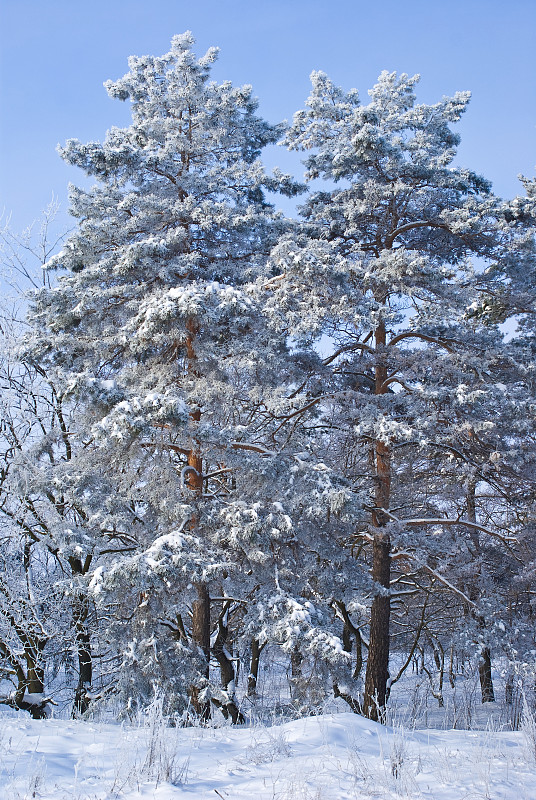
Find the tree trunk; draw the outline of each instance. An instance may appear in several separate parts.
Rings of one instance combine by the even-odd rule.
[[[289,683],[290,683],[290,690],[291,700],[294,701],[303,702],[305,698],[303,683],[302,664],[304,659],[302,654],[297,645],[295,645],[290,654],[291,676]]]
[[[436,697],[438,701],[439,707],[444,707],[443,684],[444,686],[445,658],[444,651],[440,643],[436,646],[432,640],[433,656],[437,670],[438,678],[438,685]]]
[[[42,659],[42,654],[48,639],[39,639],[29,634],[24,644],[24,657],[27,665],[25,682],[21,686],[20,679],[16,694],[16,707],[29,712],[33,719],[43,719],[47,717],[47,708],[48,702],[44,700],[40,701],[36,698],[44,695],[44,680],[45,674]],[[31,699],[25,699],[27,693],[36,697]]]
[[[382,509],[388,510],[390,503],[391,477],[391,454],[389,445],[378,439],[374,444],[375,467],[375,510],[372,515],[372,522],[375,529],[373,544],[372,565],[372,578],[378,586],[371,606],[370,639],[365,682],[363,709],[365,716],[375,721],[384,721],[387,690],[390,641],[390,601],[391,547],[389,535],[385,529],[389,519]],[[375,395],[381,395],[387,393],[387,368],[384,362],[384,352],[386,344],[386,330],[383,321],[375,331],[377,365],[375,369]]]
[[[494,690],[492,676],[492,669],[490,648],[484,647],[481,652],[479,663],[479,672],[482,703],[491,702],[495,702]]]
[[[74,699],[73,716],[83,715],[89,708],[91,699],[89,694],[92,682],[92,657],[90,635],[87,625],[89,610],[88,598],[81,594],[73,601],[73,616],[75,623],[79,670],[79,677]]]
[[[247,691],[248,697],[256,696],[257,692],[258,674],[260,662],[260,657],[265,644],[260,645],[259,641],[256,639],[252,639],[251,644],[251,650],[250,667],[248,677],[248,684]]]
[[[233,661],[228,657],[226,646],[228,643],[228,626],[226,622],[226,617],[228,610],[225,606],[218,620],[218,632],[213,646],[212,651],[217,660],[220,667],[221,681],[222,687],[229,697],[222,705],[221,709],[226,719],[230,716],[233,724],[242,724],[246,721],[238,706],[235,694],[235,683],[236,675]]]
[[[25,654],[25,658],[27,665],[27,674],[26,689],[29,694],[42,694],[44,691],[44,669],[41,663],[41,654],[43,647],[36,639],[31,646],[26,644],[24,648]]]
[[[388,593],[390,582],[390,543],[387,535],[382,538],[381,534],[376,534],[373,544],[373,561],[372,576],[373,580],[386,589],[386,594],[378,594],[374,597],[371,610],[370,633],[370,641],[365,681],[364,708],[364,715],[375,721],[384,721],[387,690],[390,639],[389,635],[390,615],[390,597]]]
[[[342,601],[335,601],[335,605],[338,607],[340,614],[343,619],[343,626],[342,639],[344,651],[351,654],[353,649],[353,641],[355,638],[356,646],[356,664],[353,672],[352,679],[356,681],[362,668],[362,641],[359,629],[355,627],[352,623],[345,605]],[[362,714],[363,710],[359,700],[354,697],[347,691],[341,688],[337,681],[333,681],[333,688],[334,697],[343,699],[350,707],[353,712],[358,714]]]
[[[484,646],[481,651],[478,666],[481,691],[481,703],[495,702],[494,690],[492,676],[491,652],[489,646]],[[476,522],[476,478],[469,481],[467,493],[467,517],[469,521]],[[478,578],[480,574],[480,554],[481,552],[479,534],[476,530],[471,536],[473,544],[478,561],[475,578]],[[470,591],[470,599],[474,601],[478,600],[478,592],[474,583]],[[485,621],[483,617],[478,614],[477,621],[480,628],[485,630]]]
[[[90,693],[92,681],[92,657],[90,633],[87,626],[90,608],[88,596],[78,590],[73,597],[72,606],[72,616],[76,639],[79,674],[73,707],[72,716],[76,717],[85,713],[89,708],[91,702]],[[91,564],[91,556],[87,556],[84,565],[80,558],[70,557],[69,562],[74,580],[86,574]]]
[[[210,598],[206,582],[196,583],[197,599],[193,602],[192,613],[192,639],[198,650],[201,662],[200,674],[208,684],[209,677],[210,653]],[[199,696],[199,686],[192,686],[190,692],[192,707],[200,719],[205,722],[209,720],[211,715],[210,701],[200,701]]]
[[[0,654],[11,666],[13,673],[17,679],[17,688],[11,695],[0,697],[0,704],[21,710],[28,711],[34,719],[46,718],[51,699],[44,697],[44,668],[41,661],[41,655],[48,640],[36,637],[17,626],[16,629],[19,640],[23,645],[23,654],[14,651],[0,638]],[[27,694],[33,694],[34,698],[29,698]],[[25,660],[26,670],[22,667]],[[13,623],[14,619],[9,620]]]
[[[208,587],[205,581],[196,584],[197,598],[192,605],[192,639],[197,648],[202,664],[200,670],[200,676],[204,679],[203,682],[208,684],[210,673],[210,599]],[[192,468],[187,474],[187,483],[200,499],[203,491],[203,480],[202,476],[203,464],[202,458],[196,448],[192,448],[188,454],[187,461],[188,467]],[[197,359],[194,344],[194,340],[200,328],[194,319],[189,319],[186,324],[187,333],[186,344],[186,353],[189,375],[195,375],[195,363]],[[211,716],[210,701],[199,701],[199,687],[194,685],[189,688],[192,706],[200,719],[207,722]],[[191,414],[191,420],[199,422],[201,415],[200,409],[195,409]],[[194,516],[191,521],[190,527],[194,529],[198,523],[198,519]]]

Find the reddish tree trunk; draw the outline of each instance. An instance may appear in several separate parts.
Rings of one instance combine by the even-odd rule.
[[[196,644],[200,654],[203,658],[202,675],[208,682],[209,676],[210,646],[210,598],[207,585],[204,581],[196,584],[197,598],[193,603],[192,612],[192,640]],[[208,721],[211,715],[210,701],[200,701],[199,696],[199,687],[192,686],[190,692],[192,706],[201,720]]]
[[[201,674],[205,681],[209,681],[210,659],[210,598],[207,583],[202,581],[196,584],[197,597],[192,606],[192,641],[197,647],[199,654],[202,659]],[[197,450],[193,448],[188,452],[187,463],[192,469],[187,472],[187,481],[189,488],[201,497],[203,489],[203,461]],[[186,341],[186,352],[189,374],[195,374],[195,362],[197,357],[195,352],[194,341],[199,329],[198,325],[195,320],[188,320],[186,326],[188,333]],[[193,709],[202,721],[209,721],[211,714],[210,701],[200,701],[199,696],[200,692],[198,686],[192,685],[190,689],[190,696]],[[191,417],[193,421],[199,422],[201,414],[200,409],[192,411]],[[189,527],[194,528],[199,523],[197,518],[194,514]]]
[[[372,516],[372,522],[375,529],[373,545],[372,566],[372,577],[378,586],[371,606],[370,640],[365,681],[363,709],[365,716],[376,721],[383,721],[387,692],[390,639],[390,595],[391,549],[389,533],[384,529],[389,519],[382,509],[388,510],[390,503],[391,479],[391,453],[389,445],[378,439],[374,444],[375,467],[375,510]],[[382,322],[375,331],[375,340],[378,360],[375,372],[375,394],[380,395],[387,393],[387,368],[384,362],[384,354],[386,343],[386,327]]]

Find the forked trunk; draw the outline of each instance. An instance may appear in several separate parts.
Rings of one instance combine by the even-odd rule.
[[[228,652],[229,642],[229,631],[226,619],[228,608],[224,607],[217,624],[217,635],[212,648],[212,651],[218,662],[220,669],[222,687],[227,694],[227,699],[221,703],[221,711],[226,719],[231,718],[233,724],[243,724],[245,719],[238,706],[235,694],[235,689],[236,673],[234,663]],[[220,704],[213,700],[214,703],[219,706]]]
[[[18,680],[18,685],[13,697],[13,707],[28,711],[33,719],[43,719],[47,717],[49,700],[44,697],[44,681],[45,675],[43,663],[43,652],[48,639],[40,639],[30,633],[23,636],[24,659],[26,663],[26,673],[24,673],[21,662],[14,661],[16,665],[15,670]]]

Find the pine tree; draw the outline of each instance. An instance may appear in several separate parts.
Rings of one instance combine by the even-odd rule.
[[[417,104],[414,89],[418,78],[384,72],[370,93],[371,103],[361,106],[356,90],[345,94],[322,73],[312,73],[313,88],[306,109],[297,113],[285,141],[291,149],[306,151],[307,180],[323,178],[328,186],[311,194],[302,210],[302,231],[284,237],[271,258],[281,277],[272,290],[271,311],[276,323],[309,344],[327,334],[333,350],[324,360],[322,377],[340,441],[346,444],[347,475],[361,488],[368,479],[370,526],[361,532],[361,545],[371,549],[371,575],[375,586],[370,612],[370,636],[363,708],[371,719],[383,719],[389,684],[390,619],[395,587],[401,576],[392,565],[407,562],[445,581],[440,569],[452,528],[484,531],[469,512],[451,519],[444,485],[435,478],[455,462],[458,482],[470,481],[474,462],[458,455],[482,434],[491,442],[495,428],[489,417],[489,407],[504,405],[504,391],[494,383],[503,380],[507,362],[500,333],[474,312],[479,303],[478,272],[471,258],[478,257],[478,266],[503,258],[506,249],[499,201],[492,195],[489,183],[471,171],[452,166],[459,138],[450,128],[467,108],[469,93],[459,93],[434,105]],[[404,482],[404,464],[410,456],[429,463],[423,470],[425,486],[416,496]],[[430,536],[430,530],[444,531],[442,538]]]
[[[252,286],[266,271],[267,254],[290,224],[265,200],[265,191],[294,193],[300,188],[284,175],[267,176],[258,158],[261,148],[277,139],[281,132],[256,116],[251,90],[208,81],[215,51],[196,61],[190,33],[173,38],[171,51],[162,57],[130,58],[128,75],[106,86],[111,97],[132,101],[132,125],[109,131],[104,144],[70,141],[60,151],[64,159],[98,180],[91,190],[71,189],[71,211],[78,220],[77,228],[48,267],[61,270],[56,289],[37,294],[32,314],[35,329],[27,344],[27,354],[53,375],[65,397],[77,407],[81,430],[76,460],[70,473],[80,503],[100,541],[89,588],[107,604],[109,647],[117,646],[124,703],[148,702],[155,687],[165,690],[170,708],[182,709],[189,703],[202,719],[210,715],[210,698],[237,722],[241,717],[234,694],[233,663],[229,649],[229,619],[239,619],[242,638],[263,643],[272,636],[290,648],[298,634],[312,652],[328,651],[337,661],[338,639],[328,637],[329,621],[312,605],[320,557],[336,566],[338,545],[333,536],[352,497],[310,450],[306,434],[292,437],[287,428],[303,398],[296,390],[298,359],[290,357],[285,336],[269,331]],[[222,671],[222,688],[209,685],[210,634],[215,625],[218,634],[212,648]]]

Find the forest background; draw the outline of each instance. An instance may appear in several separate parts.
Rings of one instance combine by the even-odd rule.
[[[403,643],[414,656],[423,634],[441,677],[444,673],[445,630],[460,611],[467,617],[467,627],[451,640],[451,680],[454,647],[481,649],[482,700],[491,701],[490,652],[498,631],[521,610],[524,622],[518,638],[508,639],[502,648],[514,661],[522,642],[524,664],[529,651],[532,512],[530,488],[532,479],[531,407],[532,287],[524,281],[532,264],[531,239],[533,184],[525,184],[530,199],[503,204],[487,197],[488,187],[473,174],[454,169],[450,176],[442,169],[453,157],[449,148],[456,144],[440,121],[456,122],[468,99],[458,95],[452,104],[446,101],[432,116],[434,122],[424,126],[417,111],[413,118],[402,98],[411,97],[413,82],[403,77],[398,85],[386,72],[374,92],[370,121],[365,115],[360,122],[378,124],[388,139],[377,138],[370,147],[385,147],[385,164],[390,164],[416,193],[416,209],[402,203],[401,217],[394,213],[380,187],[376,205],[354,212],[363,216],[357,234],[340,226],[355,198],[334,191],[330,180],[367,182],[367,143],[363,140],[363,161],[345,166],[345,120],[356,103],[354,94],[343,95],[319,74],[314,80],[311,118],[301,117],[287,135],[287,143],[295,149],[318,149],[308,163],[310,175],[328,178],[327,194],[314,197],[306,212],[308,223],[302,230],[286,228],[261,203],[260,187],[294,196],[297,192],[287,178],[260,179],[249,166],[250,156],[235,166],[244,171],[243,197],[237,202],[223,170],[219,184],[206,183],[209,160],[201,167],[192,166],[193,182],[180,201],[187,204],[187,196],[211,197],[203,223],[195,216],[177,219],[177,226],[193,231],[197,246],[183,252],[202,260],[205,291],[222,301],[217,307],[208,302],[206,323],[195,293],[189,296],[172,283],[167,298],[186,305],[175,313],[183,316],[184,338],[165,340],[157,357],[142,341],[144,336],[162,336],[154,321],[161,312],[156,306],[165,296],[146,294],[133,318],[116,318],[141,343],[117,361],[117,344],[108,330],[114,307],[82,316],[78,309],[91,308],[96,291],[122,285],[116,275],[108,286],[102,274],[96,272],[96,282],[81,266],[117,247],[119,273],[123,258],[131,262],[129,233],[121,246],[104,230],[95,234],[85,218],[114,223],[114,212],[106,199],[99,211],[98,194],[74,194],[74,204],[83,220],[80,237],[75,233],[68,253],[62,251],[55,263],[85,274],[62,284],[62,291],[39,297],[33,311],[36,328],[24,355],[34,372],[25,400],[48,403],[55,431],[43,430],[44,440],[36,444],[34,428],[45,425],[42,411],[31,407],[25,411],[35,414],[24,455],[36,446],[37,465],[44,456],[64,465],[49,472],[56,484],[51,488],[15,460],[3,474],[4,496],[2,510],[28,539],[20,551],[5,550],[4,614],[8,631],[17,639],[26,665],[21,674],[6,637],[1,647],[19,682],[14,703],[39,714],[50,702],[44,695],[41,652],[51,643],[51,616],[60,631],[65,607],[48,595],[35,601],[32,582],[36,572],[58,569],[53,584],[62,586],[62,571],[68,563],[73,577],[65,593],[70,605],[72,647],[78,658],[79,677],[74,704],[75,713],[86,713],[93,700],[102,700],[111,688],[101,667],[98,692],[93,691],[91,675],[91,639],[95,636],[98,664],[114,663],[123,676],[122,692],[125,703],[149,701],[156,682],[170,690],[169,710],[182,712],[186,699],[198,716],[210,716],[210,700],[235,721],[242,721],[235,695],[235,662],[231,640],[249,641],[250,676],[256,680],[259,652],[267,644],[279,644],[289,656],[292,670],[291,700],[299,705],[319,702],[306,694],[310,690],[322,698],[331,664],[334,695],[345,699],[352,709],[381,720],[392,677],[387,674],[388,641],[381,641],[390,621],[385,615],[385,589],[393,576],[393,601],[398,607]],[[278,136],[253,119],[246,96],[232,101],[223,91],[218,131],[202,107],[196,109],[209,141],[228,150],[226,169],[238,158],[232,144],[221,144],[219,137],[227,121],[223,111],[227,106],[233,134],[247,153],[264,144],[271,146],[269,159],[289,170],[294,164],[291,156],[273,148]],[[519,160],[521,122],[517,122],[507,150],[502,139],[500,159],[491,154],[492,136],[460,131],[469,148],[458,153],[456,164],[466,163],[476,171],[493,177],[493,170],[485,170],[487,158],[496,166]],[[403,46],[411,49],[411,35],[430,44],[445,43],[450,35],[458,47],[475,21],[476,7],[464,6],[465,18],[443,19],[416,14],[415,22]],[[138,174],[128,155],[119,155],[120,163],[102,168],[98,151],[71,142],[63,152],[66,161],[100,177],[114,193],[114,169],[120,181],[136,183]],[[519,5],[517,23],[506,30],[516,30],[516,48],[504,52],[507,69],[498,66],[496,49],[494,55],[494,82],[483,66],[478,45],[490,55],[489,40],[483,48],[474,28],[473,47],[465,46],[481,75],[486,74],[486,89],[493,85],[495,111],[501,84],[517,56],[518,79],[529,71],[519,61],[527,51],[519,45],[525,6]],[[221,542],[238,547],[240,566],[251,580],[245,582],[247,599],[229,596],[224,584],[230,572],[213,537],[218,524],[222,526]],[[111,470],[101,486],[95,489],[97,463],[100,456],[98,430],[103,439],[123,440],[122,426],[128,431],[130,454],[109,449]],[[246,289],[254,280],[265,282],[274,299],[260,302],[275,333],[255,327]],[[17,185],[29,185],[22,177],[37,152],[20,133],[39,129],[38,124],[21,123],[15,148],[8,140],[4,152],[22,153]],[[8,586],[9,564],[19,563],[27,586],[27,608],[10,611],[13,587]],[[463,547],[451,536],[442,550],[414,532],[426,527],[434,537],[440,528],[464,528],[473,532]],[[416,511],[401,521],[390,512],[391,486],[396,476],[402,490],[397,499],[410,492]],[[405,140],[406,131],[423,130],[421,145],[429,160],[422,161],[429,173],[405,174],[403,164],[422,157]],[[251,203],[256,209],[248,234],[254,252],[244,256],[245,239],[236,238],[243,223],[239,214],[233,219],[233,203]],[[171,514],[164,486],[178,472],[180,491],[194,493],[195,500]],[[497,322],[507,326],[508,339],[520,319],[525,322],[523,348],[502,347]],[[291,16],[297,26],[317,12],[324,42],[329,41],[321,5],[293,9]],[[254,571],[277,551],[279,538],[287,536],[292,556],[274,557],[275,566],[266,586],[266,570]],[[188,430],[186,443],[172,437],[159,445],[149,431],[183,425]],[[315,114],[329,133],[332,124],[341,136],[339,160],[334,159],[329,137],[323,140],[314,123]],[[229,262],[232,278],[213,264],[222,258],[218,243],[220,234],[237,256]],[[266,347],[267,359],[257,371],[245,361],[243,347]],[[342,553],[333,546],[337,536],[350,561],[363,553],[364,573],[336,564]],[[123,621],[126,629],[135,616],[134,638],[116,653],[112,644]],[[311,312],[304,310],[300,271],[312,270]],[[90,565],[95,555],[128,555],[124,565],[108,567]],[[205,97],[196,82],[207,64],[188,65],[185,74],[191,74],[191,97]],[[318,352],[307,348],[326,333],[332,346],[322,364],[315,362]],[[182,379],[161,367],[175,347],[180,352]],[[270,86],[291,83],[279,75],[284,59],[278,57],[262,75],[270,74]],[[212,652],[221,670],[221,691],[210,687],[208,661]],[[514,558],[500,574],[500,549],[483,546],[478,533],[504,544],[504,558]],[[182,569],[190,571],[193,584],[184,585],[186,599],[172,599],[180,583],[173,583]],[[203,498],[225,498],[219,521],[204,510]],[[348,33],[351,20],[373,30],[374,20],[355,19],[341,3],[340,20]],[[282,584],[293,576],[287,565],[289,557],[302,584],[295,598]],[[422,392],[421,381],[438,367],[435,384],[432,379],[418,402],[404,400],[404,393]],[[92,597],[109,591],[111,597],[98,624]],[[313,554],[336,569],[333,575],[314,576]],[[490,277],[480,281],[469,268],[465,258],[476,255],[477,276],[485,263],[491,267]],[[386,108],[408,115],[400,142],[395,138],[399,116],[390,121]],[[148,628],[155,625],[171,630],[171,639],[161,647],[157,634],[147,636]],[[419,453],[396,462],[394,448],[414,447],[415,430]],[[234,426],[217,411],[213,400],[221,401],[228,391],[229,418],[235,415]],[[240,411],[240,385],[249,397],[258,397],[258,407]],[[244,487],[236,476],[255,469],[259,487]],[[110,94],[122,99],[134,91],[128,82],[110,86]],[[489,574],[501,586],[500,600],[481,586]],[[513,121],[502,103],[500,114],[487,124],[496,133],[504,120]],[[346,280],[354,293],[355,317],[348,316],[348,294],[339,293]],[[364,648],[368,648],[367,675],[363,699],[359,682]],[[184,381],[185,398],[173,395],[173,409],[168,393],[170,383]],[[274,512],[260,511],[253,499],[257,491],[273,504]],[[227,361],[227,374],[215,372],[211,362],[219,352]],[[265,463],[277,456],[273,467],[252,467],[250,452],[258,453]],[[4,428],[8,438],[20,423],[21,405]],[[382,8],[382,22],[396,30],[394,8]],[[8,101],[16,105],[27,93],[14,93],[12,81],[6,81]],[[204,531],[215,556],[205,554],[195,531]],[[179,659],[183,672],[172,676],[178,687],[168,685],[173,658]],[[159,595],[152,583],[157,573],[171,590]],[[186,603],[191,612],[191,622],[184,622],[185,611],[174,612],[172,603]],[[378,404],[375,418],[366,381],[374,383]],[[139,401],[133,387],[146,389],[153,379],[155,391]],[[39,379],[55,381],[48,385],[46,401],[35,387]],[[134,596],[123,610],[125,587],[134,579]],[[302,663],[306,652],[313,660],[314,684]],[[189,39],[175,41],[173,58],[191,45]],[[213,239],[204,233],[218,218],[222,231]],[[333,245],[324,246],[326,219],[333,227]],[[227,333],[246,343],[225,351]],[[344,48],[338,40],[337,53],[355,54],[355,38]],[[444,75],[437,65],[430,101],[437,101],[436,82]],[[414,350],[392,347],[415,338],[421,343]],[[90,539],[96,525],[111,547]],[[391,576],[383,570],[391,557],[401,566]],[[512,589],[514,562],[526,568],[515,578],[522,583]],[[498,397],[508,382],[510,399],[497,408]],[[102,130],[94,136],[71,130],[80,140],[102,139]],[[498,414],[499,420],[492,435],[486,438],[487,423]],[[145,565],[154,566],[154,575],[140,573],[139,552]],[[154,649],[154,662],[149,654],[141,660],[135,649],[143,643],[144,651]],[[16,393],[18,376],[11,366],[6,374]],[[350,654],[356,661],[353,671],[354,688],[348,686]],[[91,29],[80,18],[76,21],[87,42]],[[353,81],[337,80],[338,63],[328,70],[336,85]],[[349,279],[337,277],[344,261],[350,265]],[[445,389],[455,390],[459,408],[444,396]],[[155,461],[148,467],[143,448],[153,448]],[[450,461],[442,462],[435,451],[451,449]],[[257,536],[267,547],[263,552],[250,549]],[[494,181],[498,192],[509,183],[505,175]],[[232,103],[243,103],[244,114],[235,118]],[[271,41],[262,18],[255,23],[264,30],[261,41]],[[70,118],[71,103],[63,96],[62,112]],[[418,100],[427,101],[426,84],[419,85]],[[211,447],[227,452],[223,461],[213,453],[206,456]],[[101,347],[110,359],[95,367]],[[182,560],[183,539],[191,547],[185,564]],[[196,277],[197,265],[175,279]],[[420,597],[416,607],[404,606],[406,597]],[[372,528],[365,525],[359,511],[372,515]],[[58,649],[54,658],[57,670],[66,653]],[[263,264],[271,245],[275,246],[266,273]],[[332,120],[325,105],[327,98],[337,109]],[[368,557],[376,585],[367,584]],[[215,203],[229,198],[234,198],[224,212]],[[17,194],[14,190],[12,226],[17,218]],[[143,441],[137,446],[132,431],[138,426]],[[15,159],[10,159],[6,166],[7,186]],[[295,340],[295,351],[284,353],[290,337]],[[56,52],[52,36],[47,38],[47,52]],[[278,19],[277,30],[288,34],[289,27]],[[222,275],[232,288],[226,294],[221,287]],[[57,122],[60,115],[50,111],[43,117]],[[471,373],[477,379],[472,392],[467,390]],[[358,395],[366,411],[352,407]],[[88,242],[97,250],[81,257]],[[442,361],[437,351],[445,351],[454,358]],[[205,153],[191,149],[197,159],[204,163]],[[425,361],[425,345],[431,345],[432,357]],[[69,413],[75,427],[81,422],[78,434],[66,420]],[[279,51],[292,52],[279,37]],[[280,378],[287,368],[287,384],[283,390]],[[473,138],[478,141],[474,158],[470,158]],[[305,90],[292,110],[304,105]],[[502,616],[497,606],[503,601],[508,612]],[[143,378],[140,365],[149,370],[150,380]],[[423,227],[430,231],[424,239],[416,232]],[[89,51],[100,53],[96,37]],[[90,185],[75,177],[73,181],[84,189]],[[208,432],[208,425],[220,426],[218,434]],[[317,53],[326,49],[312,37]],[[46,170],[34,166],[34,174],[42,177]],[[176,462],[166,458],[170,451],[178,453]],[[65,314],[71,302],[70,291],[78,302]],[[280,432],[291,420],[287,439]],[[325,278],[322,271],[328,264],[333,273]],[[450,50],[450,57],[460,70],[460,62]],[[76,328],[77,345],[68,338]],[[404,243],[408,254],[392,246]],[[22,116],[16,112],[8,117],[19,122]],[[446,587],[455,600],[444,600]],[[442,496],[436,481],[445,480]],[[219,80],[220,63],[211,76]],[[151,528],[161,534],[151,542]],[[427,613],[441,620],[429,624]],[[94,393],[93,404],[87,402],[87,392]],[[309,502],[311,519],[302,511]],[[416,320],[408,322],[412,304]],[[253,432],[257,438],[243,437],[245,431]],[[377,186],[390,184],[384,175]],[[171,281],[159,273],[155,281]],[[449,85],[440,94],[454,94]],[[62,223],[61,214],[54,219],[54,226]],[[316,598],[323,610],[308,602]],[[268,23],[276,24],[271,8]],[[103,506],[96,512],[96,495]],[[160,604],[153,608],[153,591]],[[499,34],[499,28],[491,27],[489,34]],[[449,82],[458,76],[449,69]],[[239,502],[232,499],[238,485]],[[477,493],[479,487],[496,494]],[[331,455],[321,460],[322,448]],[[242,462],[235,453],[247,452]],[[516,168],[530,176],[532,169]],[[436,589],[442,592],[436,608]],[[269,450],[270,436],[277,449]],[[421,572],[432,578],[423,583]],[[337,17],[330,8],[330,23]],[[508,38],[501,28],[501,43]],[[336,626],[341,626],[341,636],[337,639]],[[440,272],[428,273],[432,264]],[[63,466],[75,464],[73,473]],[[111,496],[121,498],[114,507]],[[125,120],[115,117],[116,124],[125,124]],[[140,412],[133,422],[128,415]],[[78,83],[77,97],[84,96]],[[352,385],[349,375],[359,376]],[[255,694],[254,680],[248,691]],[[41,556],[33,565],[35,551]],[[13,453],[7,450],[6,465]],[[245,266],[235,264],[246,257]],[[512,553],[514,543],[522,548]],[[108,115],[105,128],[113,123]],[[407,511],[412,503],[399,506]],[[451,469],[453,460],[460,472]],[[39,28],[41,43],[45,30]],[[425,520],[418,511],[426,509]],[[378,419],[386,420],[383,430]],[[85,593],[89,579],[90,596]],[[251,537],[244,546],[243,536]],[[375,243],[369,238],[375,230]],[[370,543],[372,555],[366,555]]]

